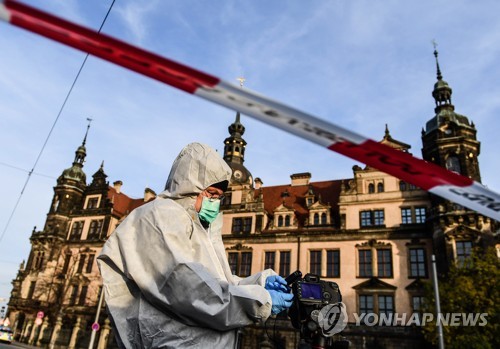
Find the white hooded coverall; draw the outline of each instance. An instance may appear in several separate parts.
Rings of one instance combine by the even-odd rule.
[[[103,279],[106,304],[118,343],[123,348],[234,348],[237,328],[267,319],[271,311],[271,298],[264,286],[267,276],[276,274],[270,269],[243,279],[232,275],[227,259],[221,235],[222,213],[206,230],[201,224],[194,206],[197,195],[212,184],[231,179],[231,169],[211,147],[193,142],[184,148],[174,162],[164,191],[154,200],[132,211],[107,240],[98,258],[98,262]]]

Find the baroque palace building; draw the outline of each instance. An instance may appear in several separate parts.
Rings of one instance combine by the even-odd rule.
[[[245,129],[237,112],[236,121],[229,126],[229,137],[224,140],[224,159],[234,171],[221,208],[224,215],[223,240],[233,273],[243,277],[269,267],[286,276],[297,269],[338,283],[349,315],[349,324],[343,334],[352,342],[351,348],[421,348],[425,346],[417,327],[400,325],[405,319],[399,318],[397,324],[377,326],[356,325],[355,313],[396,314],[411,314],[419,312],[423,299],[423,286],[432,276],[431,255],[436,253],[439,271],[445,273],[450,264],[463,262],[470,254],[473,246],[491,242],[499,223],[464,207],[431,195],[416,187],[368,166],[353,165],[352,178],[315,182],[309,172],[292,174],[288,184],[266,187],[260,178],[254,178],[244,164],[247,143],[243,138]],[[110,187],[102,164],[88,184],[82,167],[86,156],[85,139],[76,151],[73,165],[62,172],[54,189],[54,194],[43,230],[34,229],[30,239],[32,247],[27,263],[22,265],[15,279],[9,305],[8,316],[18,340],[43,347],[58,348],[88,348],[92,325],[98,312],[102,284],[95,259],[107,237],[134,208],[155,199],[155,192],[146,187],[143,198],[133,199],[121,192],[122,181],[116,181]],[[480,150],[475,127],[466,116],[455,113],[451,98],[452,90],[443,79],[435,52],[437,67],[437,79],[432,94],[436,102],[435,113],[422,131],[423,158],[474,179],[480,181],[478,157]],[[258,326],[250,326],[241,331],[242,348],[298,347],[300,336],[285,316],[268,320],[267,330]],[[115,348],[112,331],[103,306],[99,311],[100,330],[96,334],[97,349]],[[381,143],[408,153],[410,146],[393,138],[387,126]]]

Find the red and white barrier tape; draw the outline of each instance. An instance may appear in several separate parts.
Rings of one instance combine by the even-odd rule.
[[[436,165],[417,158],[369,139],[343,128],[258,94],[223,81],[218,78],[105,35],[67,21],[12,0],[2,0],[0,4],[0,19],[4,19],[12,24],[47,37],[145,75],[187,92],[240,112],[320,145],[385,172],[442,197],[479,212],[496,220],[500,220],[500,195],[490,190],[481,184]]]

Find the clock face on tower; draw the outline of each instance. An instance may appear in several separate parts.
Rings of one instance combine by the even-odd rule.
[[[234,173],[234,177],[237,179],[241,179],[242,177],[242,172],[239,170],[235,170]]]

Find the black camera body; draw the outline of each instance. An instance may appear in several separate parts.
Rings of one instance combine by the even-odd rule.
[[[300,330],[301,339],[308,343],[312,343],[317,348],[348,348],[349,345],[347,341],[335,341],[331,338],[324,336],[320,328],[318,319],[321,309],[330,304],[335,304],[342,301],[342,296],[338,284],[334,282],[330,281],[321,280],[318,275],[310,274],[306,274],[302,279],[302,273],[297,271],[286,278],[288,286],[291,287],[294,297],[293,303],[288,312],[289,317],[294,328]]]
[[[338,284],[334,282],[320,280],[319,276],[311,274],[307,274],[304,279],[298,280],[292,285],[292,289],[295,296],[298,301],[305,305],[317,305],[322,307],[328,304],[341,302],[342,298]]]
[[[334,282],[321,280],[319,276],[312,274],[307,274],[301,279],[302,272],[296,271],[293,278],[288,277],[287,281],[294,295],[294,300],[293,304],[289,310],[289,315],[293,325],[296,329],[300,329],[304,323],[310,320],[315,320],[320,310],[326,305],[341,302],[342,298],[339,286]]]

